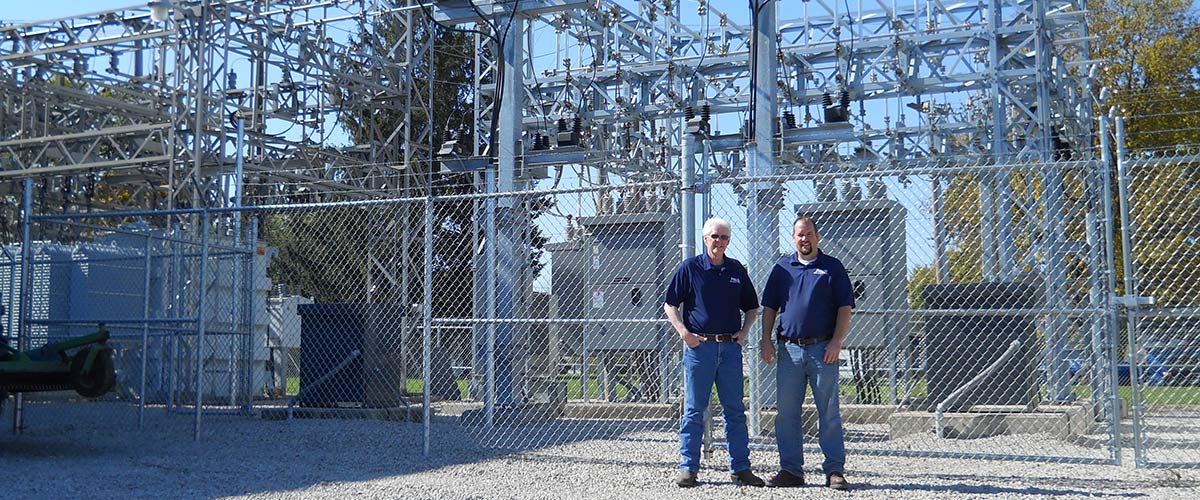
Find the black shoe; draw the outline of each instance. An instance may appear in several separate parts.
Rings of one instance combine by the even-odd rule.
[[[681,488],[689,488],[697,485],[697,474],[695,471],[685,470],[680,470],[675,479],[675,484]]]
[[[849,491],[849,485],[842,472],[831,472],[827,477],[826,486],[832,489],[842,491]]]
[[[774,475],[767,483],[768,486],[775,488],[781,488],[800,487],[805,485],[803,474],[799,475],[799,476],[785,470],[782,470]]]
[[[762,487],[767,484],[759,477],[754,474],[750,469],[740,471],[730,474],[731,479],[735,485],[742,486]]]

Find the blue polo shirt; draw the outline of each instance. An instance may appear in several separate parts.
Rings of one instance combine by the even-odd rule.
[[[689,331],[699,334],[735,334],[742,326],[742,312],[759,308],[758,297],[744,266],[736,260],[726,256],[723,265],[714,266],[706,253],[685,260],[680,264],[667,288],[664,303],[681,308],[682,321]]]
[[[844,265],[837,259],[819,252],[817,258],[806,265],[801,263],[795,254],[781,258],[774,266],[769,276],[763,294],[762,305],[778,311],[777,333],[790,338],[821,338],[833,336],[838,309],[843,306],[855,306],[852,286]]]

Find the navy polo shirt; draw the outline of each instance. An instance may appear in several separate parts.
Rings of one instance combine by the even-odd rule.
[[[833,336],[838,309],[843,306],[855,306],[852,286],[844,265],[837,259],[819,252],[817,258],[806,265],[801,263],[795,254],[781,258],[774,266],[768,278],[763,294],[762,305],[779,311],[777,333],[790,338],[821,338]]]
[[[664,303],[681,308],[683,323],[689,331],[699,334],[733,334],[742,327],[742,312],[759,308],[758,297],[744,266],[736,260],[726,256],[722,266],[713,265],[706,252],[685,260],[680,264],[667,288]]]

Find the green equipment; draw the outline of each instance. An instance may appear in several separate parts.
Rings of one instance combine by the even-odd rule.
[[[112,348],[107,345],[109,334],[102,322],[94,333],[47,344],[28,351],[20,351],[10,346],[0,328],[0,406],[4,402],[9,393],[72,390],[87,398],[99,397],[111,391],[116,381]],[[0,315],[4,315],[4,308],[0,305]]]

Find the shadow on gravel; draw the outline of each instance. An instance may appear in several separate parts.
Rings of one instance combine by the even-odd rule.
[[[1148,496],[1144,493],[1131,492],[1109,493],[1099,493],[1086,489],[1048,488],[1032,486],[1014,487],[980,484],[968,484],[964,483],[947,485],[943,484],[926,484],[918,482],[910,483],[859,483],[854,485],[854,489],[858,491],[867,490],[893,490],[907,492],[921,491],[926,492],[983,495],[993,494],[1000,495],[1025,495],[1048,496],[1070,495],[1092,497],[1134,498]]]
[[[403,476],[509,456],[513,461],[548,461],[605,464],[639,464],[667,470],[675,464],[619,454],[598,456],[579,453],[537,452],[546,448],[601,441],[606,445],[657,448],[659,442],[668,450],[677,445],[654,432],[675,428],[675,422],[647,421],[631,425],[629,421],[563,421],[517,428],[462,426],[455,419],[438,420],[432,425],[430,454],[425,456],[423,448],[424,426],[420,423],[371,420],[325,419],[270,421],[243,415],[204,415],[199,441],[193,440],[194,416],[190,412],[169,413],[162,407],[146,409],[144,428],[138,428],[137,407],[116,402],[55,403],[27,403],[25,432],[14,436],[5,424],[0,430],[0,464],[8,477],[37,479],[11,482],[0,498],[41,498],[47,495],[46,485],[72,484],[96,498],[205,498],[299,493],[322,485],[365,482],[389,478],[405,482]],[[0,422],[11,423],[11,411],[5,411]],[[468,482],[478,477],[461,477]],[[83,478],[99,478],[91,483]]]
[[[1045,486],[1023,484],[1010,486],[1004,484],[1013,482],[1014,478],[1009,476],[934,474],[913,475],[913,480],[909,482],[894,482],[876,474],[865,472],[856,474],[867,477],[862,482],[855,484],[855,490],[879,490],[916,491],[980,495],[990,494],[1047,496],[1070,495],[1093,497],[1136,498],[1148,496],[1142,491],[1148,486],[1143,476],[1140,480],[1123,481],[1106,479],[1037,476],[1033,475],[1024,476],[1021,480],[1027,483],[1041,483]],[[1184,487],[1189,486],[1184,484],[1159,484],[1157,486]],[[945,484],[948,480],[958,484]]]

